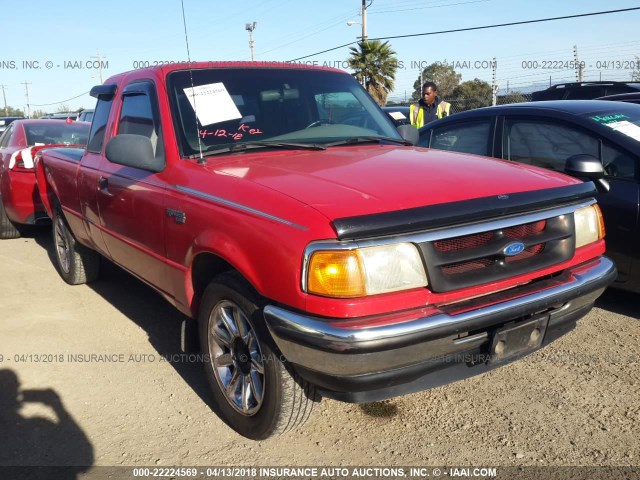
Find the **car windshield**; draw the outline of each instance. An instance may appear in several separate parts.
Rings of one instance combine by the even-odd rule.
[[[42,123],[28,124],[24,125],[28,146],[54,144],[78,144],[85,145],[88,137],[90,124],[69,123],[71,124],[55,121],[40,122]]]
[[[581,115],[592,121],[612,129],[633,139],[640,143],[640,105],[620,103],[616,102],[617,105],[608,110],[599,112],[593,112]]]
[[[338,142],[360,137],[402,140],[394,126],[352,76],[340,72],[306,69],[280,68],[253,68],[235,69],[215,68],[173,72],[168,75],[169,94],[182,155],[192,156],[201,150],[206,153],[218,151],[240,151],[231,146],[244,143],[259,142],[262,148],[269,142],[284,144],[312,144],[316,146]]]

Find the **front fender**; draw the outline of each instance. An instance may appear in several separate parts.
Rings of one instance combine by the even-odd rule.
[[[191,311],[195,314],[198,308],[198,300],[193,281],[193,269],[200,255],[213,255],[241,274],[261,295],[263,290],[259,276],[250,259],[239,243],[237,239],[223,232],[208,230],[198,235],[189,249],[184,262],[188,267],[184,273],[184,283],[180,291],[184,291],[186,295],[185,301],[190,307]],[[210,273],[212,277],[221,272],[214,271]]]

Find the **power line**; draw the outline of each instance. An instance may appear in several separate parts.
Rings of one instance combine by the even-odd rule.
[[[37,107],[48,106],[62,104],[69,101],[76,99],[88,94],[90,92],[88,91],[76,96],[59,102],[55,102],[46,104],[34,104],[31,106]]]
[[[400,9],[390,10],[381,10],[369,12],[372,14],[391,13],[395,13],[409,11],[421,10],[445,7],[448,7],[462,5],[477,3],[482,3],[487,2],[492,0],[471,0],[467,1],[454,3],[438,5],[430,5],[411,8]]]
[[[307,58],[315,56],[320,54],[325,53],[339,49],[354,44],[358,43],[354,41],[339,46],[322,51],[309,55],[301,57],[291,60],[289,61],[293,62]]]
[[[402,38],[407,38],[419,36],[423,36],[469,31],[519,25],[545,22],[559,20],[601,15],[615,13],[625,12],[629,11],[640,10],[640,7],[633,7],[631,8],[587,13],[567,16],[555,17],[523,21],[506,23],[475,27],[471,27],[460,29],[456,29],[433,32],[384,37],[379,37],[371,40],[384,40]]]
[[[585,17],[640,10],[640,7],[634,7],[630,8],[604,11],[557,17],[553,17],[523,21],[464,28],[422,33],[382,37],[372,38],[368,40],[386,40],[424,36],[471,31],[511,26],[537,23]],[[295,61],[315,56],[324,53],[342,48],[357,42],[351,42],[346,44],[318,52],[291,60]]]
[[[309,31],[309,29],[304,30],[304,35],[296,37],[292,37],[291,35],[295,35],[297,32],[281,38],[275,40],[282,38],[289,40],[285,43],[279,44],[268,50],[259,51],[258,56],[260,56],[286,46],[296,43],[300,40],[313,36],[314,36],[338,25],[343,25],[345,21],[350,19],[353,15],[351,13],[348,15],[342,15],[338,17],[334,17],[326,22],[318,24],[317,27],[324,27],[317,30]],[[341,20],[333,21],[338,18]],[[271,42],[275,44],[275,41]]]

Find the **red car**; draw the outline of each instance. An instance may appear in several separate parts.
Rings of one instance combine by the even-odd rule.
[[[0,239],[15,238],[20,236],[19,225],[32,224],[49,220],[38,194],[33,167],[33,159],[37,151],[50,146],[76,146],[84,148],[89,132],[90,122],[63,122],[48,120],[24,120],[13,121],[0,137]]]

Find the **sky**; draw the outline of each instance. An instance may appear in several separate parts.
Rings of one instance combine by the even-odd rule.
[[[313,2],[297,0],[247,0],[243,1],[157,0],[93,2],[85,0],[30,0],[26,2],[0,0],[4,42],[0,51],[0,80],[9,106],[26,109],[25,81],[28,89],[30,110],[57,111],[63,106],[73,109],[94,107],[94,100],[86,94],[92,86],[100,83],[98,63],[102,62],[102,78],[147,65],[188,60],[182,11],[183,2],[191,60],[250,60],[248,23],[257,22],[254,31],[254,59],[260,61],[300,61],[347,69],[348,47],[312,55],[356,40],[361,34],[360,0],[327,0]],[[640,10],[628,12],[472,31],[393,39],[388,40],[400,63],[390,100],[401,101],[410,96],[421,68],[439,60],[452,64],[464,81],[476,78],[492,82],[491,60],[496,59],[496,83],[501,93],[575,80],[575,46],[579,61],[584,62],[584,80],[630,80],[634,61],[640,54]],[[621,0],[367,0],[367,37],[374,38],[432,32],[636,7],[640,7],[640,1]],[[359,22],[348,27],[347,21]],[[0,96],[0,109],[5,106]]]

